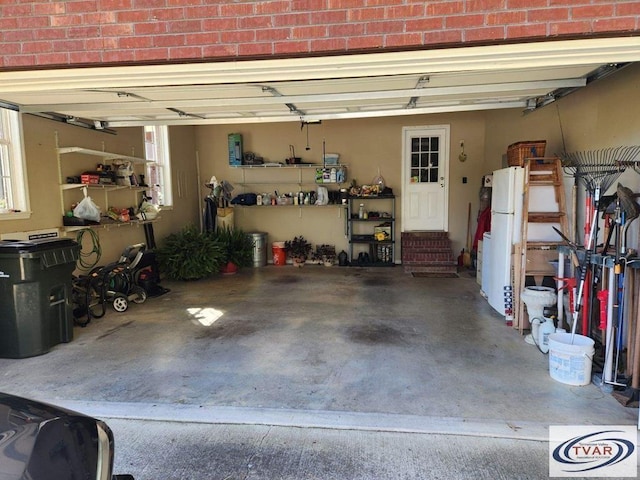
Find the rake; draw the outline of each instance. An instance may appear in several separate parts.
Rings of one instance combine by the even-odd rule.
[[[570,173],[584,186],[588,194],[585,215],[585,253],[584,262],[580,271],[580,282],[577,294],[571,332],[573,340],[577,324],[577,320],[582,308],[584,290],[587,267],[591,264],[591,257],[595,250],[598,226],[597,218],[601,192],[608,190],[627,167],[635,165],[634,160],[640,152],[640,146],[620,146],[597,150],[573,152],[562,155],[562,165],[565,172]]]

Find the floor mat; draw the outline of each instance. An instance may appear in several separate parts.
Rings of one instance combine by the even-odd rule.
[[[412,272],[412,277],[425,278],[459,278],[459,275],[457,273],[445,272]]]

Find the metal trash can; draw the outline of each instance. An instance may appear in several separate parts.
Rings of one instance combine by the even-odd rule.
[[[267,265],[267,253],[266,249],[267,239],[267,233],[263,232],[253,232],[247,234],[252,241],[254,246],[253,249],[253,267],[259,267]]]
[[[70,342],[73,338],[73,317],[71,304],[72,276],[79,253],[80,248],[78,243],[70,239],[60,239],[56,238],[25,241],[0,241],[0,358],[23,358],[47,353],[53,346],[63,342]]]

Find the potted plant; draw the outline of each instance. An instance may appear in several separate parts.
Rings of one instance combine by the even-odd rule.
[[[321,261],[325,266],[334,266],[336,258],[335,245],[329,245],[323,244],[325,245],[319,245],[316,250],[316,255]]]
[[[213,234],[206,232],[201,232],[196,226],[190,225],[185,227],[179,232],[171,234],[165,238],[156,254],[162,270],[169,278],[177,280],[194,280],[206,277],[220,270],[221,265],[225,262],[226,255],[224,246]]]
[[[285,242],[285,248],[292,259],[293,265],[299,267],[303,266],[307,259],[312,249],[312,245],[302,236],[298,236],[293,239]]]
[[[221,273],[228,274],[237,272],[238,268],[251,266],[253,262],[253,254],[254,242],[242,229],[228,227],[220,228],[215,232],[216,239],[223,245],[225,254],[224,262],[221,269]]]

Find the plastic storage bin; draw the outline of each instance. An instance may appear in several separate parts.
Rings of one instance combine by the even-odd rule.
[[[72,276],[79,253],[79,243],[69,239],[41,239],[28,241],[0,241],[0,358],[23,358],[47,353],[53,346],[63,342],[70,342],[73,338],[73,318],[71,306]]]

